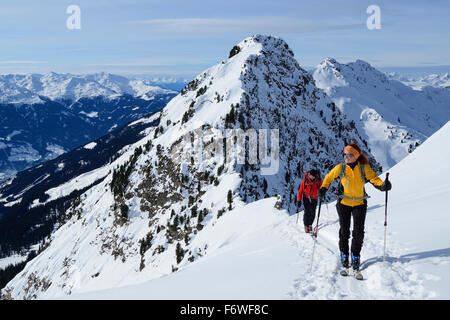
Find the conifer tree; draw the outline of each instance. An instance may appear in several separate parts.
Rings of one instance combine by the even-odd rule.
[[[179,242],[178,241],[176,248],[176,254],[177,264],[179,264],[182,260],[184,256],[185,253]]]
[[[232,192],[233,191],[229,190],[227,196],[227,200],[229,204],[229,210],[233,209],[232,208]]]

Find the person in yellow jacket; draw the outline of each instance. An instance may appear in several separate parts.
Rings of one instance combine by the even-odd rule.
[[[338,188],[338,199],[336,207],[339,218],[340,227],[339,234],[339,246],[341,254],[341,263],[344,268],[349,268],[349,246],[348,242],[350,235],[350,227],[351,217],[353,217],[353,228],[351,249],[352,263],[353,270],[359,270],[360,262],[360,252],[362,247],[364,236],[364,227],[367,208],[367,195],[364,189],[365,180],[369,181],[378,189],[382,191],[387,191],[391,189],[391,184],[387,179],[384,183],[372,169],[369,164],[367,157],[362,152],[358,145],[354,143],[346,146],[344,149],[344,157],[345,163],[338,164],[326,175],[319,191],[319,196],[322,201],[330,185],[336,178],[340,177],[340,184]],[[365,175],[364,179],[361,175]]]

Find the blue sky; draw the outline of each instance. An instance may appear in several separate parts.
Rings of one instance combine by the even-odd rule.
[[[128,75],[137,74],[167,75],[190,78],[227,57],[230,49],[244,38],[258,33],[278,36],[285,39],[294,52],[299,63],[306,68],[314,67],[326,57],[332,57],[343,63],[359,59],[366,60],[374,66],[385,69],[407,67],[411,70],[416,69],[450,70],[450,1],[442,0],[417,1],[391,0],[387,1],[369,0],[309,0],[254,1],[144,0],[1,0],[0,7],[0,74],[13,73],[43,73],[51,71],[76,73],[109,72]],[[381,30],[370,30],[366,27],[367,7],[374,4],[381,8]],[[65,24],[70,15],[65,12],[69,5],[78,5],[81,10],[81,30],[69,30]]]

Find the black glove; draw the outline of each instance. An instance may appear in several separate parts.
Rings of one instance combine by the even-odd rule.
[[[302,203],[302,202],[303,201],[299,200],[297,202],[297,207],[300,208]]]
[[[387,191],[391,190],[392,186],[389,180],[385,180],[383,184],[382,185],[377,187],[377,189],[380,189],[378,190],[385,192],[383,191]]]
[[[321,187],[319,190],[319,196],[320,200],[324,200],[326,192],[327,192],[327,189],[325,187]]]

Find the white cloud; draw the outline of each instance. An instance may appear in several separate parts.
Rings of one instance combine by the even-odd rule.
[[[4,61],[0,61],[0,64],[44,64],[48,63],[47,61],[43,61],[27,60],[2,60]]]
[[[163,19],[157,19],[139,20],[127,22],[129,24],[140,24],[149,25],[155,28],[159,32],[182,32],[186,33],[193,32],[211,33],[246,32],[269,33],[295,33],[345,29],[364,28],[365,24],[363,22],[357,23],[330,25],[324,24],[317,20],[313,20],[285,17],[260,17],[256,18],[185,18]]]

